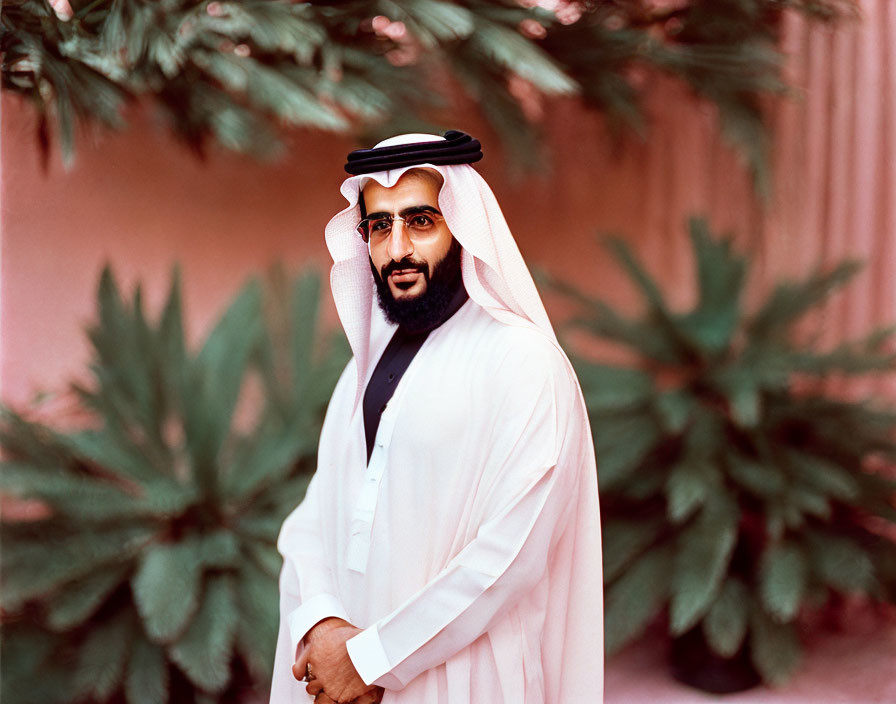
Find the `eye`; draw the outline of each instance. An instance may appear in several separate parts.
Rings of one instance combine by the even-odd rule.
[[[429,215],[421,214],[415,214],[408,219],[408,225],[413,228],[419,230],[427,229],[435,224],[434,220]]]
[[[391,229],[391,220],[387,218],[379,218],[370,222],[370,227],[371,231],[381,231]]]

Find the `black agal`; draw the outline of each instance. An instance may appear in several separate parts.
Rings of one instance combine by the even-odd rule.
[[[464,132],[456,130],[450,130],[444,133],[444,140],[431,141],[387,146],[377,148],[356,150],[349,153],[345,169],[349,174],[356,175],[427,163],[435,165],[468,164],[479,161],[483,157],[480,142]]]

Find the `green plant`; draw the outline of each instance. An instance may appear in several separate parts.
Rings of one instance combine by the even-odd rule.
[[[280,271],[265,288],[256,280],[243,287],[195,354],[185,345],[178,271],[156,324],[145,317],[139,286],[130,301],[123,299],[108,268],[102,273],[98,295],[99,320],[89,332],[93,350],[92,385],[74,390],[95,424],[88,429],[59,431],[3,408],[0,427],[3,456],[0,492],[38,501],[47,509],[32,520],[2,523],[3,701],[22,703],[125,700],[131,704],[201,701],[235,701],[253,682],[268,685],[278,622],[276,537],[284,515],[300,501],[312,471],[324,404],[347,357],[345,344],[317,349],[318,278],[307,274],[290,286]]]
[[[580,358],[575,361],[595,432],[604,529],[607,649],[612,653],[638,636],[660,612],[667,612],[669,633],[677,637],[698,626],[712,651],[730,658],[746,643],[754,665],[767,682],[780,683],[793,672],[799,661],[798,618],[802,610],[824,605],[836,593],[857,593],[896,603],[896,543],[891,540],[896,522],[896,412],[871,398],[851,400],[823,392],[825,378],[896,371],[896,353],[887,350],[896,328],[876,330],[866,337],[823,352],[797,335],[793,324],[851,278],[860,267],[850,261],[797,282],[782,283],[750,314],[742,306],[749,259],[735,252],[729,239],[713,239],[702,220],[691,220],[690,232],[696,264],[697,302],[686,313],[671,310],[657,282],[645,271],[622,240],[610,240],[609,247],[647,304],[640,317],[628,317],[574,289],[556,284],[581,307],[572,326],[628,348],[635,360],[630,366],[612,366]]]
[[[81,118],[116,128],[124,124],[123,106],[140,96],[161,107],[176,135],[200,151],[210,139],[230,149],[265,155],[276,149],[281,126],[344,132],[373,131],[372,137],[429,129],[456,119],[457,96],[464,94],[518,157],[533,155],[537,133],[528,108],[545,96],[580,94],[587,105],[608,115],[616,124],[643,127],[639,86],[632,69],[651,69],[679,78],[718,107],[725,134],[743,151],[756,177],[765,175],[765,131],[759,96],[784,90],[776,41],[784,9],[826,22],[855,14],[855,0],[688,0],[672,3],[607,0],[561,3],[551,12],[534,3],[499,0],[394,0],[298,3],[287,0],[160,0],[69,0],[70,10],[54,10],[46,0],[6,0],[2,9],[3,88],[25,96],[35,106],[44,153],[52,132],[58,133],[63,157],[69,164],[74,152],[76,119]]]

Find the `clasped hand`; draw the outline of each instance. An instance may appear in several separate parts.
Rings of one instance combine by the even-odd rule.
[[[306,669],[310,664],[312,680],[306,685],[306,691],[315,698],[315,704],[374,704],[382,700],[383,688],[367,686],[359,676],[348,654],[346,642],[361,631],[342,619],[330,618],[319,623],[310,630],[304,640],[305,646],[293,667],[293,676],[300,681],[304,681]]]

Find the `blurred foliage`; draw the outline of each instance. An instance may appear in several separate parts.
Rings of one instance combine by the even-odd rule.
[[[236,701],[255,683],[269,684],[278,624],[277,578],[281,564],[275,542],[283,518],[301,500],[314,465],[317,441],[325,405],[348,355],[347,344],[320,339],[318,332],[319,281],[308,274],[291,284],[280,269],[274,272],[267,287],[253,280],[239,293],[195,354],[185,345],[179,276],[176,270],[167,301],[156,324],[145,317],[139,285],[131,301],[123,299],[108,267],[102,274],[98,294],[98,322],[88,331],[93,351],[91,386],[75,388],[80,401],[96,420],[96,427],[62,432],[3,408],[0,425],[3,453],[0,488],[5,494],[38,501],[49,509],[31,520],[2,522],[2,700],[19,704],[122,700],[135,704]]]
[[[896,412],[871,397],[852,401],[823,392],[825,379],[896,372],[895,326],[822,352],[795,334],[794,324],[852,278],[859,266],[847,261],[829,270],[820,269],[801,281],[780,283],[758,309],[748,314],[742,305],[749,259],[735,252],[730,239],[712,237],[703,221],[691,220],[690,232],[696,264],[697,303],[685,313],[671,310],[659,286],[620,239],[609,240],[610,249],[643,298],[647,310],[632,318],[555,280],[552,284],[577,303],[581,314],[572,321],[574,328],[623,346],[636,354],[637,363],[623,368],[580,359],[575,362],[595,433],[602,507],[606,593],[606,644],[610,654],[637,637],[660,612],[667,611],[671,637],[699,627],[712,651],[729,658],[747,642],[754,665],[768,683],[784,682],[799,664],[797,625],[801,609],[822,607],[835,595],[849,593],[896,604]]]
[[[517,157],[535,154],[538,132],[529,106],[544,96],[580,94],[587,105],[608,115],[613,124],[643,128],[638,72],[656,70],[679,78],[718,107],[724,132],[743,152],[762,190],[765,170],[765,133],[759,99],[764,93],[784,91],[777,40],[782,11],[791,10],[822,22],[856,15],[854,0],[594,0],[549,2],[498,0],[394,0],[325,2],[190,0],[53,0],[9,0],[2,5],[3,88],[25,95],[35,104],[45,156],[54,122],[66,164],[73,158],[77,118],[120,128],[124,103],[144,96],[163,108],[175,133],[200,152],[209,138],[231,149],[264,155],[279,148],[278,128],[295,126],[362,134],[368,139],[407,131],[433,130],[444,121],[453,128],[456,90],[468,96]]]

